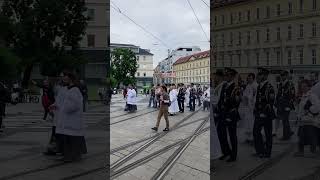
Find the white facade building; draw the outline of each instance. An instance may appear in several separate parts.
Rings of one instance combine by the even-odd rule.
[[[153,82],[153,72],[154,74],[153,66],[153,54],[147,49],[143,49],[138,46],[137,46],[130,44],[120,44],[112,43],[110,46],[111,53],[114,49],[120,48],[129,49],[135,53],[137,58],[138,68],[136,74],[137,84],[136,84],[138,88],[140,88],[144,86],[150,86]]]

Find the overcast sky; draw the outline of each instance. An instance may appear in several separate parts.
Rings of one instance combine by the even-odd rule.
[[[163,45],[160,41],[148,34],[117,11],[111,7],[111,30],[111,43],[120,43],[133,44],[145,49],[150,49],[154,56],[154,67],[163,59],[167,57],[168,47],[174,49],[180,46],[189,46],[193,45],[200,46],[202,51],[209,50],[210,45],[207,40],[190,7],[187,0],[111,0],[111,6],[118,6],[123,13],[127,15],[137,23],[145,28],[164,42],[167,46]],[[210,9],[200,0],[189,0],[204,29],[207,36],[210,40]],[[209,6],[209,0],[204,0],[208,4]]]

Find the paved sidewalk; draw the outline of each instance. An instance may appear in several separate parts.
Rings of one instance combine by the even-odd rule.
[[[82,179],[87,180],[89,175],[92,179],[105,179],[106,175],[105,167],[106,163],[105,154],[106,156],[106,114],[107,106],[104,105],[94,104],[89,105],[89,110],[85,113],[86,131],[86,140],[89,153],[84,156],[82,161],[77,163],[65,164],[58,162],[55,157],[48,157],[41,155],[47,145],[51,132],[51,123],[42,120],[43,112],[40,104],[19,104],[16,106],[9,106],[7,109],[7,116],[4,121],[6,127],[4,133],[0,135],[0,179],[16,179],[33,180],[37,179],[56,180],[64,178]]]

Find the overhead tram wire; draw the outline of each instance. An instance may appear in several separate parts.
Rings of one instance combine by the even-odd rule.
[[[211,7],[205,2],[207,1],[201,0],[209,9]]]
[[[131,18],[129,16],[122,12],[120,8],[116,5],[115,4],[115,3],[111,1],[113,5],[111,5],[111,7],[124,16],[128,19],[133,23],[139,27],[154,38],[156,39],[162,44],[169,49],[171,49],[171,47],[170,47],[159,38],[145,28],[137,23]]]
[[[196,17],[197,21],[199,24],[205,36],[208,41],[209,42],[210,42],[209,37],[208,39],[207,35],[204,30],[203,27],[200,22],[194,10],[194,9],[191,4],[189,0],[187,0],[188,3],[193,12],[194,16]]]

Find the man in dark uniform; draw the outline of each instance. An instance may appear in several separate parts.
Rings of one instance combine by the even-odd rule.
[[[234,82],[236,74],[237,76],[237,71],[233,69],[229,68],[225,68],[225,74],[226,82],[221,91],[220,98],[217,105],[216,113],[219,114],[219,120],[217,128],[219,138],[223,155],[220,160],[224,159],[229,156],[231,157],[226,162],[232,162],[236,161],[237,157],[237,124],[239,117],[238,109],[240,102],[240,91],[239,86]],[[228,142],[227,131],[230,139],[231,149]]]
[[[11,101],[10,92],[3,82],[0,81],[0,132],[3,132],[3,118],[5,115],[6,102],[7,103],[9,103]]]
[[[179,110],[180,113],[183,113],[184,112],[184,108],[185,94],[184,84],[180,83],[182,84],[179,84],[178,100]]]
[[[190,93],[189,98],[190,99],[189,102],[190,111],[195,111],[195,107],[196,93],[196,88],[195,90],[194,85],[195,84],[191,83]]]
[[[282,140],[289,140],[292,135],[294,134],[291,130],[289,121],[289,117],[290,111],[294,109],[295,89],[294,84],[290,81],[289,80],[289,76],[288,78],[289,72],[287,71],[282,71],[281,74],[281,81],[279,85],[278,92],[276,97],[276,101],[277,115],[280,121],[281,120],[282,120],[283,128],[283,133]]]
[[[202,88],[201,88],[200,84],[198,84],[197,89],[197,95],[198,105],[200,108],[201,104],[201,98],[203,94]]]
[[[267,79],[269,74],[268,70],[264,68],[259,68],[258,73],[257,80],[259,84],[257,90],[256,100],[254,112],[255,118],[253,131],[254,143],[256,152],[255,156],[259,156],[261,158],[270,158],[271,154],[272,146],[272,121],[275,117],[275,113],[273,107],[275,99],[275,92],[273,86],[269,83]],[[263,127],[264,129],[266,142],[264,144],[263,138],[261,132]]]

